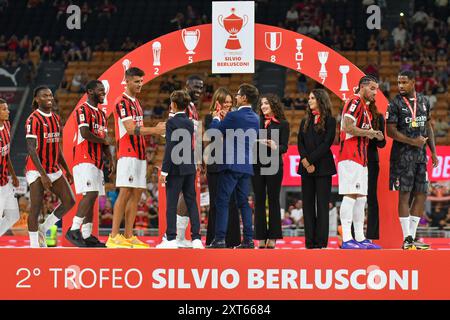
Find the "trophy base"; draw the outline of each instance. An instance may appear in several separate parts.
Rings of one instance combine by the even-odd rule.
[[[241,45],[240,44],[239,39],[235,38],[229,38],[227,42],[225,48],[231,50],[236,50],[241,49]]]

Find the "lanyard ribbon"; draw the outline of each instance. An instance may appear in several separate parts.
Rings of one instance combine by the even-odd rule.
[[[372,129],[372,117],[371,112],[367,110],[366,103],[366,101],[361,97],[360,96],[361,100],[364,110],[364,114],[368,117],[369,121],[369,128]]]
[[[416,119],[417,104],[417,100],[416,93],[414,95],[414,110],[411,106],[407,98],[405,97],[403,97],[403,99],[405,102],[412,115],[412,121],[415,121]]]

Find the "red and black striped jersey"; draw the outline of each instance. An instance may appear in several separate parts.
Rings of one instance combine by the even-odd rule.
[[[355,95],[349,99],[345,105],[342,114],[341,123],[340,144],[339,161],[350,160],[358,163],[363,166],[367,166],[367,151],[369,138],[366,137],[354,136],[345,132],[343,129],[344,118],[349,117],[354,121],[355,126],[361,129],[371,129],[371,123],[372,117],[364,100],[359,95]]]
[[[123,122],[131,119],[135,125],[143,126],[143,112],[138,99],[130,97],[125,92],[123,95],[117,99],[115,103],[114,114],[116,135],[116,139],[118,143],[117,159],[124,157],[133,157],[141,160],[145,160],[145,149],[146,149],[144,136],[130,135],[127,132]]]
[[[8,182],[8,161],[10,150],[10,125],[9,121],[5,121],[0,128],[0,187],[6,185]]]
[[[103,111],[91,105],[87,102],[86,102],[76,108],[74,112],[78,126],[76,141],[74,148],[74,165],[82,163],[90,163],[96,166],[97,168],[102,169],[103,165],[103,159],[102,154],[103,144],[91,142],[84,139],[81,135],[81,127],[88,127],[91,133],[101,138],[105,138],[107,134],[107,122],[106,117]]]
[[[32,138],[36,139],[36,151],[43,168],[48,173],[53,173],[59,171],[59,146],[61,135],[60,117],[53,112],[45,113],[37,108],[29,117],[26,122],[26,138]],[[26,165],[26,171],[37,170],[30,156],[27,156]]]
[[[195,105],[193,102],[190,102],[190,103],[186,109],[186,114],[188,115],[189,119],[198,121],[199,120],[199,116]]]

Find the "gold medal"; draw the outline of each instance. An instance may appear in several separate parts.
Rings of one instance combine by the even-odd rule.
[[[416,128],[418,127],[418,124],[416,120],[417,102],[417,96],[418,95],[414,94],[414,108],[412,108],[407,98],[406,97],[402,97],[404,101],[411,113],[412,119],[411,123],[411,127]]]

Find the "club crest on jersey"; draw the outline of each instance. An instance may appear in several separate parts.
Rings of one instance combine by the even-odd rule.
[[[84,122],[85,120],[84,114],[80,114],[79,119],[80,117],[80,122]]]
[[[8,154],[9,154],[9,144],[8,144],[4,146],[0,149],[0,155],[4,157],[5,156]],[[0,140],[1,142],[1,138]]]

